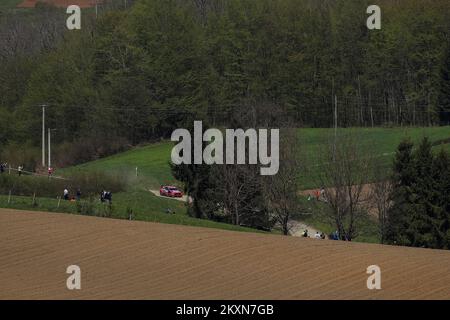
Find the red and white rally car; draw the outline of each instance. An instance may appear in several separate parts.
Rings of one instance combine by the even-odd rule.
[[[183,196],[183,194],[177,187],[173,186],[161,186],[160,190],[160,194],[161,196],[174,197],[178,197],[178,198]]]

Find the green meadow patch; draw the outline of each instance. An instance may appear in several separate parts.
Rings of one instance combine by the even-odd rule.
[[[66,201],[55,198],[36,198],[25,196],[14,196],[0,195],[0,207],[13,209],[68,213],[119,219],[129,219],[131,214],[133,220],[137,220],[170,224],[185,225],[220,229],[247,232],[262,232],[257,230],[213,221],[189,217],[186,213],[185,204],[182,202],[157,197],[147,192],[127,192],[114,195],[111,208],[107,203],[101,203],[96,196],[90,199],[83,197],[81,201],[77,202]]]
[[[8,204],[8,195],[0,195],[0,207],[78,214],[85,214],[123,219],[128,219],[131,213],[136,220],[217,228],[230,230],[258,232],[257,230],[206,220],[189,217],[186,213],[186,204],[180,201],[158,197],[150,193],[149,189],[158,189],[163,184],[182,186],[171,174],[169,164],[171,151],[174,143],[167,141],[134,148],[125,152],[73,167],[56,170],[55,175],[66,177],[82,176],[97,182],[95,187],[108,189],[109,185],[103,185],[102,181],[120,181],[123,186],[120,192],[113,193],[113,204],[111,208],[99,202],[97,194],[93,194],[90,202],[85,191],[83,195],[83,207],[76,203],[62,201],[58,204],[59,188],[52,197],[47,191],[44,198],[37,193],[37,198],[33,201],[32,193],[21,196],[14,195]],[[375,156],[378,165],[385,169],[386,178],[390,173],[396,148],[402,139],[409,138],[417,144],[425,135],[435,144],[433,150],[437,151],[443,148],[450,151],[450,127],[433,127],[431,128],[388,128],[338,129],[352,134],[360,140],[363,152]],[[324,150],[333,138],[334,129],[298,129],[301,142],[303,164],[298,174],[303,189],[312,189],[320,186],[319,176],[324,157]],[[334,232],[334,222],[330,221],[325,211],[329,209],[325,204],[307,200],[302,196],[299,200],[305,210],[297,214],[296,218],[313,227],[327,233]],[[365,242],[378,242],[378,228],[376,218],[365,216],[358,221],[359,234],[355,240]],[[104,175],[101,179],[95,176]]]
[[[101,171],[117,174],[130,181],[130,187],[151,188],[156,189],[163,184],[178,184],[171,174],[169,165],[171,150],[174,144],[167,141],[136,148],[126,152],[71,168],[65,169],[61,172],[72,172],[88,170]],[[356,128],[338,129],[343,132],[353,134],[359,141],[364,154],[374,156],[377,164],[383,168],[385,173],[389,174],[397,145],[405,138],[409,138],[417,144],[424,136],[428,136],[431,142],[440,141],[450,138],[450,127],[430,127],[428,128]],[[320,186],[320,172],[326,150],[334,135],[334,129],[304,128],[298,130],[301,147],[302,166],[300,167],[298,176],[302,189],[312,189]],[[441,145],[450,151],[450,143]],[[435,146],[433,150],[438,150],[442,146]]]

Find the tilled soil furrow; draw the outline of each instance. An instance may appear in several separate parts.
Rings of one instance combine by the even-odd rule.
[[[0,209],[0,299],[450,299],[450,252],[446,251],[298,238],[192,227],[51,213],[30,212]],[[79,265],[82,273],[82,289],[70,291],[66,287],[66,268],[73,264]],[[369,276],[366,272],[368,265],[379,265],[382,272],[381,290],[369,290],[365,284]]]

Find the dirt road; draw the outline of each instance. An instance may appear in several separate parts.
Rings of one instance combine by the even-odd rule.
[[[299,221],[291,220],[290,222],[291,226],[290,235],[297,237],[303,237],[304,230],[308,230],[308,237],[313,238],[318,231],[320,234],[320,231],[304,223]]]
[[[361,198],[365,204],[365,209],[367,209],[367,212],[374,217],[378,217],[378,211],[376,207],[376,203],[374,202],[372,194],[373,194],[374,185],[373,183],[371,184],[364,184],[361,191]],[[303,190],[299,191],[299,195],[306,196],[311,196],[311,201],[316,201],[316,192],[320,189],[312,189],[308,190]],[[323,199],[321,196],[321,201],[323,201]]]
[[[188,198],[188,196],[184,195],[181,197],[180,198],[172,197],[161,196],[159,192],[159,190],[149,190],[151,193],[158,197],[164,198],[166,199],[170,199],[179,201],[186,202]],[[192,198],[190,197],[189,196],[189,201],[192,202]]]
[[[450,299],[450,252],[446,251],[308,239],[172,225],[61,214],[19,211],[0,209],[0,299],[383,299],[405,299],[422,298]],[[381,267],[382,290],[367,290],[367,266],[376,264]],[[78,265],[81,269],[81,290],[67,290],[66,285],[68,265]]]

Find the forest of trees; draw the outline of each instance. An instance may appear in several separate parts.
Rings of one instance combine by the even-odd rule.
[[[383,242],[400,245],[445,249],[450,249],[450,155],[442,149],[439,153],[433,154],[429,140],[425,138],[415,151],[412,144],[409,140],[404,141],[399,145],[394,162],[394,173],[391,180],[392,190],[389,197],[390,205],[387,211],[383,235]]]
[[[81,31],[68,31],[65,27],[66,12],[54,8],[42,7],[22,18],[19,13],[1,15],[0,70],[0,142],[3,146],[14,144],[39,146],[41,119],[38,104],[48,104],[48,126],[56,130],[55,143],[70,143],[72,147],[90,145],[94,154],[109,153],[125,145],[168,137],[174,128],[187,127],[195,118],[216,126],[228,124],[231,114],[238,109],[251,108],[260,115],[260,106],[275,106],[287,114],[299,126],[324,127],[333,126],[335,102],[337,102],[338,126],[373,126],[436,125],[450,109],[450,3],[446,0],[376,1],[382,11],[382,30],[369,30],[366,26],[368,0],[137,0],[125,9],[120,6],[102,11],[97,20],[92,12],[84,11]],[[62,145],[63,154],[67,154],[69,147]]]

